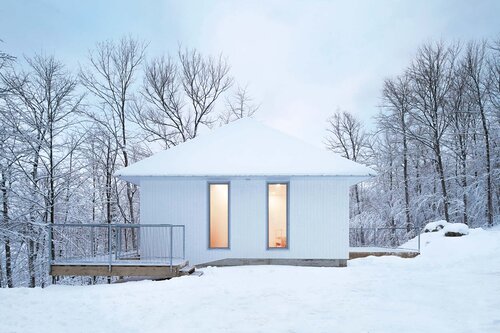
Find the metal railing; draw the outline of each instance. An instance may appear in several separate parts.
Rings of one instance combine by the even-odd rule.
[[[185,260],[185,226],[168,224],[54,224],[48,225],[49,253],[49,264],[107,264],[111,270],[111,265],[135,264],[159,264],[173,266],[176,260]]]
[[[349,239],[350,247],[375,247],[393,249],[403,249],[412,250],[420,252],[420,228],[416,227],[407,228],[405,227],[351,227],[349,230]],[[402,245],[416,237],[415,244],[412,242],[411,246],[401,247]]]

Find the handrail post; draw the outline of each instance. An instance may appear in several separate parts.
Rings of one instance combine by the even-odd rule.
[[[52,238],[52,225],[50,224],[48,224],[48,249],[49,253],[48,258],[49,258],[48,263],[48,274],[51,275],[51,268],[53,260],[52,243],[53,245]],[[55,278],[56,277],[52,276],[52,283],[55,284]]]
[[[109,272],[111,272],[112,260],[112,251],[111,246],[112,248],[111,230],[111,224],[108,224],[108,249],[109,259],[108,268]]]
[[[183,239],[183,258],[182,258],[184,261],[185,257],[185,225],[182,225]]]
[[[142,231],[140,227],[139,226],[138,231],[136,234],[136,248],[137,254],[139,257],[140,260],[141,256],[141,235],[143,231]]]
[[[93,259],[94,256],[94,252],[95,254],[94,248],[95,246],[94,241],[94,226],[91,226],[90,229],[90,237],[91,245],[90,254]]]
[[[170,229],[170,270],[172,273],[173,257],[173,227],[171,224]]]
[[[115,239],[115,244],[116,248],[115,249],[115,260],[118,260],[120,255],[119,253],[121,248],[121,226],[116,226]]]
[[[52,225],[50,224],[48,224],[48,248],[49,254],[48,259],[49,257],[48,264],[48,268],[49,276],[51,273],[51,268],[53,260],[54,260],[52,250],[52,243],[53,245],[52,238]],[[53,282],[54,280],[54,276],[52,280]]]
[[[418,251],[420,254],[420,244],[421,246],[420,241],[420,231],[417,227],[416,229],[418,236]]]
[[[52,241],[52,225],[50,224],[48,224],[48,242],[49,260],[49,265],[52,264],[53,260],[54,260],[53,255],[52,246],[53,242]]]

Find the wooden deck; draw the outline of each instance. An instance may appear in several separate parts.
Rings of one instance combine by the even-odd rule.
[[[119,263],[114,263],[110,265],[102,263],[57,262],[50,265],[50,275],[55,276],[121,276],[134,277],[169,278],[192,274],[195,270],[193,266],[189,266],[189,261],[181,260],[174,261],[171,267],[169,264],[161,263],[142,262],[139,260],[129,260]]]

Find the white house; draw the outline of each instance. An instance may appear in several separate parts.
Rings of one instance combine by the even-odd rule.
[[[147,158],[117,172],[117,176],[140,186],[140,221],[144,224],[167,223],[185,225],[185,257],[193,264],[222,264],[261,263],[345,266],[349,255],[348,225],[349,187],[368,178],[375,173],[369,168],[314,146],[264,125],[253,119],[241,119],[211,132]],[[142,238],[142,243],[149,241]]]

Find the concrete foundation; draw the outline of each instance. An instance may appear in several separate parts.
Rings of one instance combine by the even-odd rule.
[[[347,259],[271,259],[249,258],[225,258],[227,259],[218,260],[197,265],[195,267],[220,266],[232,266],[255,265],[280,265],[299,266],[322,267],[347,267]]]

